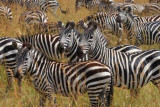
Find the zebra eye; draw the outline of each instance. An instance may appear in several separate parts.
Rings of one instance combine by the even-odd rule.
[[[71,35],[68,35],[68,37],[71,37]]]
[[[91,36],[90,39],[93,39],[93,36]]]

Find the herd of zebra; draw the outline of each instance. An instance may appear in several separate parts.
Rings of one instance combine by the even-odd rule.
[[[0,13],[1,19],[7,18],[11,21],[13,20],[12,12],[9,6],[16,3],[22,7],[28,9],[20,15],[19,22],[24,24],[23,27],[34,25],[34,28],[39,30],[38,34],[19,35],[18,37],[0,37],[0,58],[6,69],[8,84],[6,88],[6,93],[11,88],[13,77],[17,78],[20,91],[21,89],[21,80],[26,75],[32,78],[32,81],[36,90],[41,94],[40,99],[40,106],[44,106],[46,99],[48,99],[53,106],[56,106],[56,101],[55,94],[60,94],[67,97],[72,97],[75,102],[78,95],[87,92],[92,107],[106,106],[110,106],[113,98],[113,86],[130,89],[132,94],[138,95],[138,89],[151,82],[160,90],[160,50],[153,49],[145,51],[136,46],[144,44],[149,45],[160,43],[160,0],[150,0],[150,2],[157,2],[155,3],[137,4],[132,0],[126,0],[126,2],[115,2],[112,0],[75,0],[75,10],[80,12],[79,8],[84,7],[90,10],[97,10],[97,12],[88,16],[76,23],[72,21],[68,21],[65,25],[62,21],[54,22],[48,22],[46,11],[51,10],[55,15],[59,6],[61,11],[61,12],[67,14],[69,10],[64,11],[56,0],[0,0],[2,4],[8,6],[0,6]],[[135,45],[126,45],[120,45],[116,47],[112,47],[108,48],[108,41],[103,31],[106,30],[110,30],[119,37],[118,42],[122,41],[125,32],[129,41]],[[155,14],[151,16],[139,16],[144,12]],[[64,58],[67,58],[67,62],[62,62]],[[132,42],[133,38],[136,41]],[[29,31],[32,29],[26,29]]]

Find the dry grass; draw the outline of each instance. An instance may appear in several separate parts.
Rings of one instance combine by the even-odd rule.
[[[39,101],[39,95],[34,89],[32,85],[25,80],[23,81],[22,88],[22,93],[20,93],[17,89],[17,85],[15,81],[12,83],[14,84],[12,90],[7,93],[5,93],[5,89],[7,84],[6,79],[6,74],[4,69],[2,65],[1,67],[0,78],[0,107],[38,107]],[[150,83],[141,89],[140,92],[139,96],[136,98],[131,97],[129,91],[125,89],[118,88],[114,87],[114,92],[113,107],[160,107],[160,97],[159,92],[155,86],[154,86]],[[73,21],[77,22],[81,19],[82,19],[92,13],[84,8],[80,9],[80,11],[76,12],[75,13],[74,2],[76,0],[58,0],[60,3],[63,9],[69,8],[70,12],[67,14],[62,14],[58,9],[56,16],[52,15],[51,13],[47,13],[48,17],[49,17],[49,21],[55,22],[59,20],[64,21],[62,22]],[[22,30],[21,26],[18,23],[19,17],[21,13],[25,11],[25,8],[21,8],[21,7],[17,5],[13,5],[10,7],[13,13],[13,20],[14,21],[10,22],[6,20],[0,20],[0,37],[7,36],[15,37],[22,34],[25,34],[26,32]],[[66,98],[59,95],[57,95],[57,97],[58,107],[71,107],[71,100],[70,98]],[[89,107],[90,105],[87,95],[83,95],[78,97],[78,107]],[[107,37],[110,41],[110,46],[116,46],[117,44],[116,45],[118,38],[115,36],[110,34],[106,34]],[[155,44],[157,45],[147,46],[141,46],[141,48],[146,50],[149,49],[159,49],[159,45]],[[125,36],[123,38],[123,42],[120,44],[127,44],[128,42]],[[134,0],[138,3],[143,3],[148,2],[145,0]],[[48,104],[47,102],[47,106],[49,106]]]

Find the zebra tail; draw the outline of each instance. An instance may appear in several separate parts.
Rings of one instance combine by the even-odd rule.
[[[65,14],[69,12],[69,9],[63,10],[61,6],[59,4],[59,7],[61,11],[61,12]]]
[[[110,90],[106,89],[106,107],[110,107],[108,106],[112,105],[113,95],[113,87],[114,85],[113,74],[111,76],[111,81],[109,85],[111,86],[108,86]]]

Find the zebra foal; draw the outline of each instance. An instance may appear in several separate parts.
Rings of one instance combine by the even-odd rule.
[[[91,103],[92,107],[96,107],[100,106],[100,104],[99,100],[103,100],[105,102],[105,106],[109,106],[110,104],[110,100],[113,93],[113,79],[111,69],[107,66],[97,61],[90,61],[74,63],[70,65],[62,63],[59,63],[52,61],[45,56],[42,52],[38,51],[32,47],[32,45],[24,43],[22,47],[19,51],[19,55],[17,57],[17,73],[23,74],[25,73],[20,71],[24,71],[31,77],[36,90],[40,92],[42,96],[40,100],[40,106],[44,106],[45,101],[47,97],[51,103],[55,102],[55,99],[54,94],[60,93],[62,95],[68,97],[72,97],[87,92]]]

